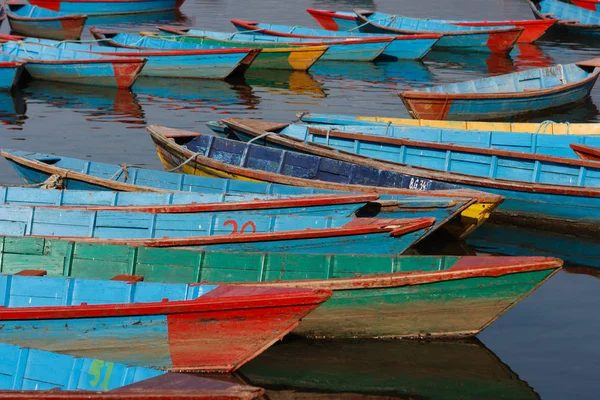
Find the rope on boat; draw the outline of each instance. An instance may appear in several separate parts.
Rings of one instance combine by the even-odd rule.
[[[129,173],[127,164],[121,164],[121,166],[109,179],[109,180],[118,179],[119,176],[122,171],[124,174],[124,178],[123,182],[125,183],[127,182],[129,177]]]
[[[536,134],[540,133],[545,134],[549,125],[560,124],[551,120],[546,120],[542,122],[541,122],[538,127],[535,133]],[[563,123],[567,125],[566,135],[570,135],[570,121],[569,123],[568,121]]]
[[[382,21],[384,21],[388,19],[390,20],[390,23],[394,22],[396,18],[395,14],[392,18],[383,18],[376,20],[373,21],[369,20],[366,22],[362,24],[348,30],[348,32],[355,31],[353,30],[359,29],[371,23],[378,23]]]
[[[384,135],[387,136],[389,131],[390,126],[391,128],[392,122],[393,121],[388,121],[386,125],[386,127]]]
[[[275,134],[275,132],[267,132],[265,133],[260,135],[254,138],[251,139],[246,143],[250,144],[255,141],[262,138],[272,134]]]
[[[64,184],[63,177],[57,174],[53,174],[48,177],[45,181],[35,184],[31,184],[15,185],[15,187],[24,188],[30,188],[53,189],[64,189]]]
[[[560,78],[561,82],[563,85],[567,83],[565,78],[563,66],[562,64],[558,64],[559,69],[560,73]]]
[[[290,122],[291,124],[299,122],[303,122],[302,119],[305,115],[309,114],[309,112],[302,112],[297,115],[297,119],[294,120]]]
[[[168,172],[172,172],[182,167],[187,164],[195,158],[200,155],[202,155],[198,152],[193,154],[190,157],[180,164],[170,169],[166,170]]]

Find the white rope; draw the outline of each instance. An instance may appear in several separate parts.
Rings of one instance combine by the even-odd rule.
[[[250,144],[257,140],[272,134],[275,134],[275,132],[265,132],[265,133],[255,137],[247,142],[249,144]]]
[[[559,124],[561,124],[550,120],[544,120],[546,121],[541,122],[536,131],[535,134],[539,134],[543,127],[542,135],[543,134],[545,134],[549,125]],[[565,122],[566,126],[567,126],[566,135],[570,135],[570,122]],[[551,133],[554,134],[554,133],[555,132]]]
[[[182,167],[187,164],[195,158],[201,154],[199,152],[191,155],[190,157],[180,164],[172,168],[167,170],[167,172],[172,172]]]
[[[559,69],[560,73],[560,79],[563,85],[567,83],[565,78],[563,66],[562,64],[558,64]]]

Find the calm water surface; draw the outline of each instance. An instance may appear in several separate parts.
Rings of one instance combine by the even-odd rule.
[[[366,398],[400,397],[417,399],[597,399],[599,391],[600,344],[597,338],[600,331],[600,281],[596,261],[600,255],[597,244],[570,237],[547,237],[538,233],[491,226],[479,231],[472,241],[509,254],[543,253],[560,255],[592,268],[574,268],[561,272],[481,334],[475,343],[436,344],[387,342],[309,343],[297,341],[272,349],[242,371],[245,381],[283,391],[270,393],[271,397],[291,398],[289,390],[305,392],[295,398],[339,398],[343,396],[316,393],[360,393]],[[27,149],[107,162],[136,164],[162,169],[144,127],[148,124],[161,124],[179,128],[207,131],[203,122],[230,116],[241,116],[288,122],[300,111],[405,117],[409,116],[395,92],[408,88],[470,79],[557,63],[566,63],[600,56],[600,43],[581,39],[567,39],[555,34],[547,36],[536,45],[521,46],[509,56],[430,53],[424,62],[385,62],[373,64],[317,63],[309,73],[278,71],[254,72],[238,83],[140,79],[131,92],[32,82],[11,94],[0,93],[0,147]],[[235,18],[293,25],[318,26],[304,10],[308,7],[347,10],[360,6],[404,15],[453,19],[526,19],[533,18],[525,0],[422,0],[418,1],[248,0],[187,0],[180,12],[147,16],[91,19],[90,24],[113,27],[127,31],[149,30],[158,23],[177,24],[212,30],[232,31],[229,19]],[[597,85],[588,101],[567,112],[539,115],[534,121],[600,122],[600,89]],[[5,162],[1,161],[0,182],[17,183],[18,179]],[[511,245],[491,241],[512,238]]]

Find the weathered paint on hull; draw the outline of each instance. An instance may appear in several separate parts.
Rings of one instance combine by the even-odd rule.
[[[110,1],[94,0],[90,1],[48,0],[31,0],[30,4],[56,11],[75,14],[98,15],[144,13],[171,10],[179,7],[184,2],[180,0],[158,0]]]
[[[86,21],[86,17],[81,17],[83,18],[49,21],[26,21],[13,19],[9,19],[11,30],[16,33],[31,37],[52,39],[57,40],[79,40]]]
[[[487,98],[475,95],[470,99],[451,98],[437,99],[416,98],[409,96],[400,96],[412,117],[416,119],[439,120],[489,120],[513,117],[521,117],[538,112],[571,105],[581,101],[589,95],[597,79],[597,77],[565,91],[533,96],[508,98]]]
[[[26,68],[33,78],[42,80],[92,86],[98,86],[125,89],[130,88],[138,77],[146,61],[133,63],[123,62],[115,63],[105,62],[78,64],[42,63],[38,63],[34,61],[29,61]]]
[[[427,272],[435,273],[447,271],[474,263],[467,258],[448,256],[410,256],[395,257],[317,254],[270,253],[241,253],[239,249],[231,249],[234,253],[151,248],[69,242],[55,239],[5,237],[0,239],[0,266],[2,274],[16,273],[25,269],[45,269],[50,276],[69,276],[94,279],[107,279],[121,274],[143,276],[146,282],[278,282],[281,286],[294,279],[293,287],[326,286],[334,278],[355,278],[380,274],[401,273],[415,274]],[[559,265],[548,265],[546,269],[493,276],[457,278],[431,283],[408,282],[370,287],[365,285],[333,287],[334,296],[304,319],[295,332],[306,336],[327,337],[401,337],[474,335],[540,285],[553,274]],[[500,266],[499,258],[490,257],[485,261]],[[535,262],[525,259],[522,264]],[[476,261],[485,259],[470,257]]]

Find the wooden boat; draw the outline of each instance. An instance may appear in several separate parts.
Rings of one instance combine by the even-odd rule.
[[[66,276],[93,279],[107,279],[120,274],[149,282],[172,282],[181,283],[224,282],[265,287],[289,287],[333,290],[333,297],[305,318],[293,332],[312,337],[387,337],[460,336],[476,334],[557,272],[563,263],[558,259],[541,257],[439,256],[409,256],[341,255],[331,252],[322,255],[267,252],[207,252],[188,249],[165,249],[94,244],[53,239],[18,237],[0,237],[0,267],[3,274],[23,273],[24,269],[41,270],[51,276]]]
[[[558,19],[556,26],[564,28],[570,33],[588,35],[596,35],[600,34],[600,12],[593,11],[556,0],[527,0],[530,7],[535,17],[541,20],[552,18]]]
[[[267,287],[146,283],[129,276],[118,276],[111,280],[96,280],[56,277],[40,277],[39,271],[28,271],[21,275],[0,276],[0,284],[6,299],[0,315],[3,327],[2,342],[16,345],[26,346],[78,356],[87,356],[111,361],[172,371],[198,372],[202,371],[231,372],[259,354],[297,326],[298,321],[332,296],[331,291]]]
[[[159,247],[178,246],[193,246],[218,250],[244,249],[248,251],[263,251],[268,248],[304,253],[377,254],[395,255],[400,254],[419,241],[434,223],[435,218],[419,218],[405,219],[314,216],[272,215],[257,215],[250,212],[223,212],[160,214],[149,212],[129,212],[126,208],[116,211],[104,208],[97,209],[86,209],[67,207],[47,207],[0,205],[0,234],[18,236],[67,237],[87,238],[90,243],[121,243]]]
[[[523,29],[523,31],[517,40],[517,43],[532,43],[541,37],[556,21],[555,19],[547,19],[545,20],[519,20],[497,21],[462,21],[436,20],[436,22],[461,26],[469,26],[493,28],[500,26],[515,26]],[[307,8],[306,10],[323,28],[333,31],[348,31],[357,30],[361,24],[357,15],[353,12],[340,12],[336,11]],[[586,1],[584,0],[574,0],[577,1]]]
[[[245,72],[259,54],[260,49],[247,49],[241,48],[231,49],[165,50],[155,50],[112,48],[104,46],[43,39],[26,38],[21,42],[28,43],[76,52],[98,54],[110,57],[145,58],[147,61],[140,76],[154,77],[177,78],[210,79],[222,79]]]
[[[350,39],[342,38],[286,38],[267,35],[255,34],[251,32],[241,33],[232,33],[187,29],[178,27],[158,26],[158,29],[164,32],[179,34],[185,34],[205,39],[205,43],[226,47],[237,47],[242,46],[249,47],[270,48],[301,46],[328,46],[327,50],[319,60],[326,61],[373,61],[382,54],[387,46],[393,41],[393,37],[385,36],[363,37]]]
[[[354,9],[361,25],[360,30],[367,33],[388,34],[422,34],[427,33],[444,34],[434,46],[434,49],[450,49],[454,51],[467,51],[509,53],[514,46],[524,28],[509,26],[488,27],[468,26],[460,26],[432,20],[419,19],[381,13],[379,12]]]
[[[367,203],[373,206],[384,207],[375,201],[380,197],[376,194],[338,194],[302,196],[260,195],[247,193],[231,194],[219,194],[199,193],[195,194],[177,193],[126,193],[110,191],[52,190],[4,186],[0,186],[0,202],[6,205],[25,205],[51,207],[66,207],[74,209],[143,212],[162,214],[182,213],[247,212],[256,215],[267,215],[290,214],[296,216],[318,215],[336,217],[348,217],[367,207]],[[415,198],[411,198],[407,203],[416,206]]]
[[[353,125],[315,124],[307,126],[327,131],[331,130],[339,132],[358,133],[375,136],[381,140],[392,139],[401,139],[444,144],[451,144],[486,149],[493,149],[570,158],[579,158],[577,151],[573,146],[600,146],[600,137],[587,135],[555,135],[539,133],[518,133],[490,131],[469,131],[444,128],[425,127],[406,125],[379,124],[371,125]],[[297,134],[301,136],[310,135],[306,124],[294,123],[283,129],[280,133],[292,135]],[[334,144],[335,139],[330,138]],[[215,126],[213,121],[210,126]],[[327,144],[326,139],[322,144]]]
[[[252,45],[255,48],[260,47],[261,51],[252,65],[252,69],[272,69],[295,70],[306,71],[318,60],[323,56],[328,49],[328,46],[289,46],[269,47],[269,48]],[[183,30],[174,28],[171,30],[166,30],[167,34],[163,35],[145,32],[140,33],[146,36],[149,35],[170,42],[183,42],[183,43],[225,47],[249,47],[241,44],[232,43],[228,46],[226,42],[213,41],[202,37],[192,35]]]
[[[140,58],[111,57],[95,54],[78,52],[30,43],[6,41],[0,44],[0,51],[27,61],[26,68],[30,75],[36,79],[94,86],[102,86],[127,89],[131,87],[140,74],[147,60]]]
[[[29,4],[18,0],[8,0],[5,5],[8,19],[12,32],[27,36],[60,40],[77,40],[80,38],[82,31],[87,19],[87,15],[80,15],[58,12],[35,6]]]
[[[28,0],[30,4],[51,10],[69,13],[84,13],[88,15],[127,14],[136,14],[163,11],[179,9],[185,0],[126,0],[128,1],[119,0]]]
[[[258,398],[264,392],[259,388],[240,384],[230,383],[203,377],[169,372],[137,366],[132,366],[98,359],[75,357],[74,356],[2,343],[0,347],[0,362],[4,378],[0,384],[0,399],[11,400],[39,399],[44,400],[103,400],[132,399],[167,400],[172,399],[206,400],[218,398],[246,400]]]
[[[330,39],[367,38],[376,37],[378,35],[358,32],[337,32],[321,29],[307,28],[296,26],[265,24],[240,20],[232,20],[233,25],[242,33],[251,33],[255,31],[265,35],[289,38],[320,39]],[[432,48],[442,35],[438,34],[422,34],[420,35],[401,35],[393,36],[392,42],[386,47],[381,55],[398,59],[407,60],[418,60],[423,58]]]
[[[239,372],[245,382],[263,387],[269,400],[359,400],[426,399],[495,400],[499,399],[524,400],[540,400],[539,395],[488,348],[478,340],[429,341],[399,340],[315,340],[286,338],[283,343],[271,347],[259,357],[244,365]]]
[[[491,217],[506,220],[512,223],[571,233],[576,231],[598,237],[600,232],[597,228],[600,221],[600,166],[597,162],[493,149],[485,149],[449,144],[441,144],[410,140],[386,138],[358,133],[343,132],[307,127],[304,134],[291,136],[275,134],[286,125],[231,118],[222,121],[241,139],[261,137],[254,142],[292,151],[299,151],[339,160],[347,161],[388,171],[405,171],[407,167],[422,182],[417,189],[439,182],[452,183],[467,188],[482,190],[504,196],[505,200]],[[322,145],[328,141],[329,146]],[[268,131],[274,134],[265,135]]]
[[[596,12],[600,11],[600,1],[596,0],[569,0],[569,3],[573,5],[593,11],[597,11]]]
[[[399,95],[412,117],[418,119],[457,120],[489,120],[505,118],[523,117],[532,113],[571,105],[582,100],[589,95],[600,73],[600,59],[583,62],[528,70],[509,74],[438,86],[400,92]]]
[[[157,126],[148,126],[148,130],[156,146],[159,157],[165,167],[196,175],[290,184],[300,186],[326,187],[330,189],[387,193],[393,193],[421,191],[431,195],[442,194],[438,191],[452,191],[458,187],[447,183],[429,181],[426,185],[409,167],[402,172],[385,172],[376,168],[359,166],[345,161],[331,160],[323,157],[298,154],[276,149],[268,149],[255,145]],[[464,237],[486,219],[491,211],[496,208],[501,200],[483,193],[470,193],[470,197],[477,199],[478,203],[471,206],[461,214],[464,218],[453,233],[459,237]],[[211,149],[211,153],[202,153],[202,149]],[[183,164],[189,157],[191,162]],[[254,160],[264,160],[259,163]]]
[[[276,194],[284,196],[312,195],[322,193],[336,193],[333,189],[371,193],[380,192],[380,199],[383,203],[377,215],[383,218],[404,218],[435,217],[436,221],[429,233],[441,226],[455,236],[462,238],[486,220],[491,212],[502,201],[502,197],[465,190],[453,190],[450,184],[448,190],[443,189],[429,192],[422,192],[399,188],[370,187],[359,184],[346,185],[299,179],[293,180],[307,187],[300,187],[281,184],[233,180],[163,172],[132,167],[106,164],[44,154],[6,150],[1,152],[24,180],[30,184],[50,183],[57,179],[60,186],[68,189],[101,190],[114,190],[136,192],[169,192],[176,191],[210,193],[215,193],[224,195],[244,193],[257,194]],[[197,171],[187,165],[179,166],[182,171],[193,173]],[[365,212],[366,216],[373,215]]]
[[[514,132],[531,133],[538,133],[554,135],[600,135],[600,123],[564,123],[549,121],[545,121],[538,123],[498,122],[470,121],[457,121],[414,119],[365,116],[356,116],[325,114],[299,113],[298,118],[300,121],[312,124],[353,125],[386,125],[390,124],[399,125],[406,125],[426,127],[436,127],[467,131],[477,130],[482,131]]]
[[[6,54],[0,54],[0,91],[10,91],[18,82],[20,78],[25,67],[26,62],[16,57]]]

